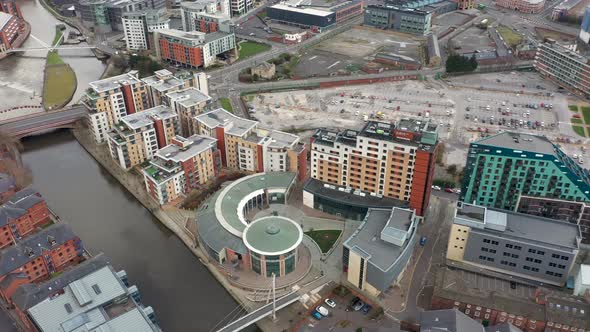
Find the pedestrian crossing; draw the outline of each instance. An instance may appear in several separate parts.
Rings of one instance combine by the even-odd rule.
[[[309,309],[309,306],[313,306],[313,305],[318,302],[323,298],[317,293],[311,293],[308,299],[309,300],[304,303],[301,304],[307,309]]]

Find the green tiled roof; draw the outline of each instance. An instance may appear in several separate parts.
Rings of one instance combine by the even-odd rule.
[[[303,233],[299,225],[292,220],[281,216],[269,216],[255,220],[249,225],[244,232],[244,244],[251,250],[262,255],[280,255],[295,249],[301,242]]]

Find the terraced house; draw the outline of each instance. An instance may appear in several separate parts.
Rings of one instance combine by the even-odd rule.
[[[120,122],[114,126],[114,130],[109,133],[108,145],[112,157],[120,167],[126,170],[147,160],[152,159],[156,151],[171,143],[172,139],[179,133],[178,117],[171,109],[166,106],[160,105],[142,112],[133,114],[122,118]]]
[[[124,116],[140,112],[150,107],[150,100],[148,90],[145,83],[140,80],[138,76],[138,71],[131,71],[124,74],[93,82],[90,83],[84,98],[84,103],[87,107],[89,112],[87,121],[96,142],[101,143],[107,141],[107,135],[113,128]]]
[[[30,188],[26,188],[16,193],[4,204],[0,208],[0,248],[2,248],[13,245],[19,240],[35,232],[37,228],[41,227],[50,222],[50,217],[48,208],[46,202],[37,191]]]
[[[155,157],[151,160],[150,165],[142,170],[144,178],[146,189],[150,196],[163,205],[175,200],[181,196],[204,184],[216,175],[221,166],[221,154],[217,146],[217,139],[205,136],[194,135],[187,138],[177,136],[172,139],[172,143],[156,152]]]

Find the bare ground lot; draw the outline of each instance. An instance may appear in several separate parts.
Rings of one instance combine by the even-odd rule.
[[[487,31],[476,27],[470,27],[452,39],[455,47],[460,47],[460,53],[470,53],[476,51],[493,50],[497,47],[491,39],[490,39]]]

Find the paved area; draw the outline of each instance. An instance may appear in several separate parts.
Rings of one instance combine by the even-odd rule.
[[[481,29],[474,26],[467,29],[452,39],[453,45],[458,53],[468,53],[476,51],[493,51],[496,47],[494,43],[490,38],[487,30]]]

